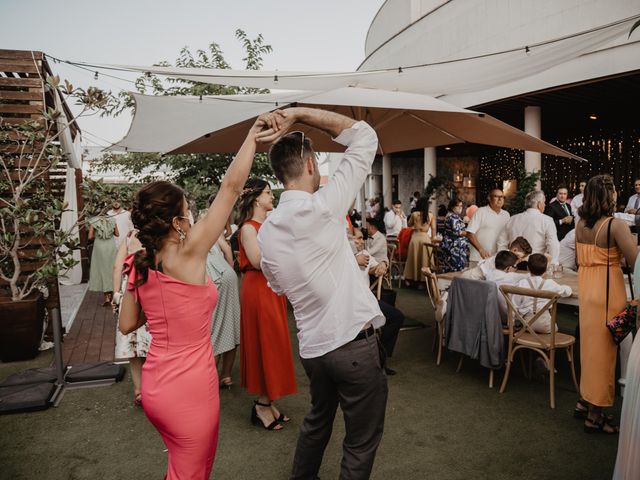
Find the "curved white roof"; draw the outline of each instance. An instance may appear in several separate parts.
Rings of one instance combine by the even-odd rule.
[[[610,2],[599,0],[388,0],[382,6],[370,26],[365,45],[366,57],[358,70],[362,71],[430,63],[493,53],[558,38],[640,14],[640,0],[618,0]],[[606,46],[602,46],[578,58],[518,81],[471,93],[446,96],[447,101],[463,106],[477,105],[499,99],[552,87],[640,69],[640,29],[629,39],[625,36]],[[473,78],[474,71],[469,71],[469,77]]]

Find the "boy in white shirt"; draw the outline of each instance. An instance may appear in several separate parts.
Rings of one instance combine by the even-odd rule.
[[[503,250],[496,254],[494,263],[495,268],[488,270],[484,280],[494,282],[499,287],[502,285],[515,285],[528,275],[524,273],[515,273],[515,266],[518,261],[518,256],[511,251]],[[498,291],[498,301],[501,319],[504,325],[507,321],[507,306],[503,295]]]
[[[546,255],[540,254],[531,254],[528,260],[528,267],[530,275],[518,282],[517,287],[549,291],[557,293],[562,297],[569,297],[572,293],[570,286],[560,285],[553,280],[541,278],[546,271],[548,262]],[[532,318],[538,311],[538,309],[544,306],[548,300],[544,299],[539,299],[526,296],[514,295],[513,300],[514,305],[525,320]],[[545,311],[532,325],[532,330],[538,333],[551,333],[551,317],[549,311]]]
[[[465,278],[480,280],[488,279],[487,276],[490,272],[496,270],[496,254],[486,259],[479,261],[476,267],[470,269],[461,274]],[[528,241],[523,237],[518,237],[513,240],[509,246],[509,251],[513,253],[517,256],[517,262],[519,262],[531,254],[532,250]]]

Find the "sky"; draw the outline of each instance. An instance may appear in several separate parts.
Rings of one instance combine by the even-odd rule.
[[[241,45],[235,38],[235,29],[244,29],[251,39],[261,33],[274,52],[264,57],[264,70],[355,70],[364,58],[364,47],[367,29],[384,0],[274,0],[270,1],[246,0],[225,1],[219,0],[127,0],[66,0],[59,2],[48,0],[0,0],[0,16],[3,25],[0,31],[0,49],[38,50],[64,60],[117,64],[150,65],[165,60],[173,63],[181,48],[204,49],[212,42],[218,42],[232,68],[243,68]],[[130,116],[124,115],[117,119],[94,117],[80,119],[86,144],[105,146],[123,138],[130,124]],[[100,76],[96,82],[93,74],[58,62],[52,65],[54,73],[78,86],[94,85],[107,90],[133,89],[133,84]],[[127,77],[134,80],[136,74]]]

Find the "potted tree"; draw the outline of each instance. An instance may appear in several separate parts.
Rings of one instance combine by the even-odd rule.
[[[62,132],[56,123],[62,112],[46,106],[42,113],[42,120],[13,123],[0,119],[0,282],[0,360],[8,361],[32,358],[37,354],[46,313],[43,300],[47,292],[47,283],[57,279],[58,274],[72,268],[77,262],[73,257],[73,250],[80,248],[73,232],[79,225],[63,232],[59,227],[61,217],[67,206],[51,191],[47,173],[65,159],[59,141]],[[72,119],[69,125],[87,112],[101,107],[106,101],[105,93],[97,89],[76,89],[66,81],[63,86],[56,76],[45,79],[45,91],[56,89],[81,104],[80,113]]]

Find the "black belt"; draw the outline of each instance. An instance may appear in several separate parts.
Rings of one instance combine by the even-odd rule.
[[[356,341],[368,338],[370,336],[375,335],[375,327],[371,326],[365,330],[360,331],[358,334],[351,342]]]

